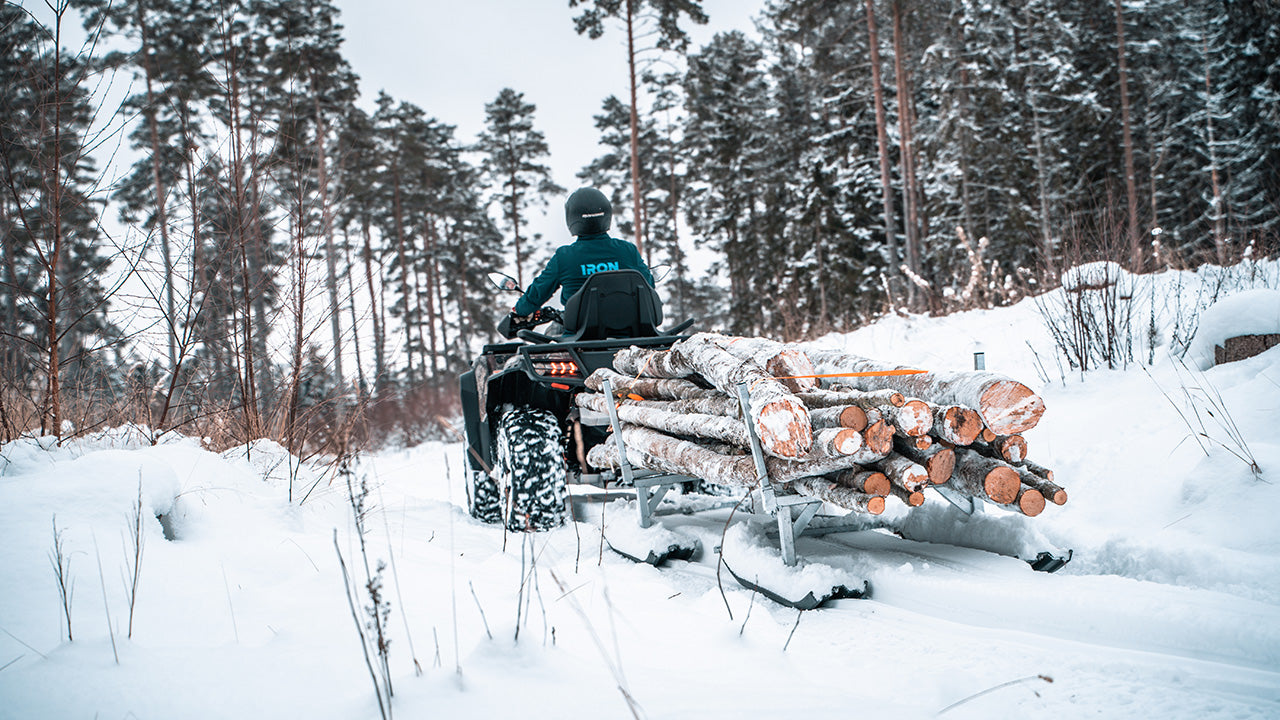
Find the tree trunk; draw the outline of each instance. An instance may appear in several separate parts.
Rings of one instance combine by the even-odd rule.
[[[165,317],[167,325],[167,341],[169,368],[172,373],[177,373],[177,339],[174,278],[171,247],[168,231],[167,206],[167,189],[163,183],[160,162],[161,149],[153,90],[154,73],[150,51],[149,32],[144,10],[144,3],[138,2],[136,8],[136,22],[140,32],[143,67],[145,82],[145,113],[150,136],[152,155],[151,159],[153,182],[155,190],[156,222],[160,236],[166,293],[165,302]]]
[[[892,377],[858,377],[849,379],[849,383],[862,390],[896,390],[941,405],[959,405],[975,409],[986,425],[998,434],[1017,434],[1034,427],[1044,412],[1043,400],[1021,383],[996,373],[940,371]],[[873,372],[907,368],[863,358],[836,350],[805,348],[820,373]]]
[[[409,279],[410,269],[405,248],[405,239],[401,190],[401,181],[398,165],[393,172],[393,210],[397,258],[401,272],[400,284],[405,310],[403,319],[408,367],[408,378],[411,385],[415,380],[412,334],[412,325],[409,320],[409,314],[412,300],[410,290]]]
[[[1062,487],[1055,484],[1050,480],[1038,474],[1032,472],[1024,466],[1016,469],[1023,484],[1040,492],[1044,498],[1058,505],[1064,505],[1068,498],[1067,492]]]
[[[373,322],[373,335],[375,367],[374,390],[375,397],[380,397],[383,391],[386,376],[384,327],[381,321],[378,298],[379,294],[375,285],[373,267],[373,253],[371,243],[371,231],[369,219],[366,215],[362,222],[363,244],[363,257],[366,280],[371,306],[371,314]]]
[[[340,395],[345,393],[345,378],[342,362],[343,346],[340,321],[340,309],[337,285],[337,252],[335,248],[332,212],[328,197],[327,155],[325,145],[327,138],[327,127],[319,101],[319,93],[312,77],[314,111],[316,115],[316,126],[317,178],[326,250],[326,285],[328,294],[330,321],[333,346],[334,370]]]
[[[845,405],[854,405],[865,410],[878,410],[885,405],[900,407],[906,403],[905,395],[895,390],[889,389],[870,391],[843,389],[820,389],[796,394],[809,408],[821,408]]]
[[[642,186],[639,157],[639,141],[637,93],[636,58],[634,39],[635,0],[627,0],[626,13],[628,59],[630,90],[630,163],[633,204],[635,243],[640,254],[649,261],[644,240],[644,227]]]
[[[899,284],[899,261],[895,228],[893,195],[885,108],[878,35],[873,0],[866,0],[866,5],[873,90],[884,218],[884,230],[887,255],[886,261],[891,288]]]
[[[435,250],[436,242],[433,218],[428,214],[423,228],[427,267],[426,286],[426,304],[427,320],[425,324],[428,333],[429,341],[426,347],[430,354],[430,374],[434,379],[439,369],[438,360],[440,355],[437,343],[437,328],[440,316],[436,303],[436,287],[437,279],[435,271]]]
[[[1126,186],[1128,215],[1128,239],[1133,272],[1142,272],[1144,263],[1138,230],[1136,184],[1130,114],[1130,104],[1123,15],[1122,11],[1121,0],[1115,0],[1119,84],[1120,88]]]
[[[892,0],[895,78],[897,90],[900,153],[903,179],[905,255],[907,268],[916,275],[920,276],[920,259],[918,213],[915,194],[916,180],[915,176],[910,103],[910,93],[906,64],[905,35],[903,30],[901,0]],[[918,307],[916,286],[914,282],[907,282],[907,304],[914,309]]]
[[[359,322],[355,302],[355,295],[353,276],[355,269],[352,261],[350,240],[348,227],[343,227],[343,251],[347,289],[347,305],[351,319],[352,339],[356,362],[358,387],[363,394],[368,386],[364,372],[359,331]]]
[[[609,368],[601,368],[592,373],[584,381],[587,388],[599,392],[603,392],[603,380],[609,380],[615,392],[627,395],[633,395],[641,399],[670,400],[678,400],[696,398],[720,398],[724,396],[717,389],[705,388],[687,380],[677,379],[637,378],[621,374]]]
[[[869,425],[866,411],[862,408],[855,405],[845,405],[810,410],[811,425],[816,429],[823,428],[848,428],[857,431],[864,431]]]

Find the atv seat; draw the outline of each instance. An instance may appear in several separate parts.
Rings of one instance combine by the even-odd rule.
[[[657,329],[663,319],[661,298],[637,270],[619,270],[593,273],[582,287],[565,304],[562,321],[567,340],[577,341],[625,338],[654,337],[660,335]]]

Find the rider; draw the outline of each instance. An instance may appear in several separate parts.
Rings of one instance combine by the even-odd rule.
[[[583,187],[570,194],[565,203],[566,222],[570,233],[576,237],[575,241],[559,248],[511,311],[511,321],[520,321],[537,311],[551,296],[557,287],[562,288],[561,298],[562,304],[581,288],[591,274],[604,271],[630,269],[639,271],[650,286],[654,285],[653,277],[634,244],[611,237],[607,233],[611,224],[611,204],[605,195],[595,188]]]

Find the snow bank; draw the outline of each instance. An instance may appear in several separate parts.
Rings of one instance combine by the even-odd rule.
[[[1214,349],[1230,338],[1245,335],[1280,333],[1280,291],[1259,288],[1238,293],[1218,301],[1206,309],[1200,316],[1199,325],[1188,351],[1188,359],[1202,370],[1207,370],[1215,364]]]

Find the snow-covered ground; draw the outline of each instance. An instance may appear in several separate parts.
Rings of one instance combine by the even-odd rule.
[[[667,718],[760,717],[1280,717],[1280,349],[1203,372],[1168,358],[1177,313],[1204,298],[1203,278],[1186,272],[1137,279],[1158,302],[1153,367],[1061,374],[1035,302],[941,318],[893,318],[823,343],[926,368],[967,369],[981,350],[988,368],[1024,380],[1041,391],[1049,411],[1027,438],[1031,458],[1054,469],[1071,500],[1031,520],[991,509],[965,522],[936,494],[910,516],[915,529],[940,543],[915,542],[873,530],[800,539],[801,569],[782,570],[761,521],[737,517],[725,532],[726,511],[663,517],[663,528],[702,540],[704,559],[661,570],[631,563],[602,548],[600,526],[617,543],[641,538],[627,503],[593,504],[582,523],[534,536],[509,535],[466,516],[459,445],[433,444],[365,457],[367,553],[372,572],[384,560],[394,714],[403,717]],[[294,469],[283,449],[266,442],[216,455],[182,437],[150,447],[140,430],[120,429],[63,445],[27,438],[0,448],[0,718],[377,718],[379,709],[344,587],[338,552],[360,586],[366,575],[344,479],[314,468]],[[723,545],[725,560],[769,586],[868,579],[873,595],[800,614],[717,578],[714,549]],[[973,548],[1034,548],[1073,549],[1074,560],[1057,574],[1034,573],[1021,560]],[[130,633],[128,516],[141,497],[144,547]],[[55,578],[55,522],[72,581],[70,640]]]

